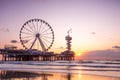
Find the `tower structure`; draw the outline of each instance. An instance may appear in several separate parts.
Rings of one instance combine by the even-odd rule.
[[[68,52],[71,51],[71,42],[72,38],[69,33],[71,32],[71,28],[67,33],[69,34],[65,37],[65,39],[67,42],[67,48]]]

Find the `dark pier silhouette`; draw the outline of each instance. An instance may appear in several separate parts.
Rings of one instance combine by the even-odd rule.
[[[36,51],[22,50],[10,50],[0,49],[0,53],[2,56],[2,61],[48,61],[63,60],[74,60],[74,55],[68,54],[63,54],[66,52],[59,54],[55,54],[52,52],[44,52]]]

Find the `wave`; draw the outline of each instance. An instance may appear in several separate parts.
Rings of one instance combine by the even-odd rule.
[[[116,64],[100,64],[96,63],[98,64],[94,63],[90,64],[92,63],[81,63],[69,62],[71,63],[67,62],[60,61],[58,62],[41,62],[43,63],[36,61],[31,61],[33,62],[29,61],[28,62],[22,61],[23,62],[18,62],[14,61],[16,62],[12,61],[14,62],[11,61],[10,62],[6,62],[2,63],[6,65],[9,64],[10,64],[14,66],[17,65],[27,66],[28,69],[30,65],[31,66],[36,66],[34,67],[38,68],[36,67],[41,68],[45,67],[43,68],[47,67],[45,68],[50,67],[52,67],[50,69],[58,68],[62,70],[63,69],[79,70],[90,71],[120,71],[120,65]]]
[[[92,62],[88,61],[70,61],[72,62],[66,61],[42,61],[44,62],[40,61],[42,62],[38,61],[6,61],[8,62],[4,62],[0,63],[0,69],[3,70],[8,70],[23,71],[36,71],[34,72],[38,71],[36,72],[41,71],[56,72],[68,73],[72,73],[79,74],[79,71],[83,73],[81,74],[94,74],[106,76],[106,75],[109,76],[115,76],[120,77],[120,64],[116,64],[114,63],[119,63],[119,60],[118,62],[114,61],[110,61],[108,62],[113,64],[106,64],[107,61],[90,61]]]
[[[98,68],[118,68],[119,70],[120,66],[120,62],[118,61],[97,61],[93,60],[95,61],[9,61],[1,63],[3,64],[17,64],[28,65],[43,66],[74,66],[83,67]]]

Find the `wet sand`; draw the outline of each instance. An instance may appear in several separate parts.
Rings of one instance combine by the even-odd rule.
[[[15,71],[11,70],[13,71],[9,70],[0,70],[0,80],[119,80],[120,78],[118,77],[114,77],[102,76],[92,75],[78,74],[67,73],[53,72],[31,72],[19,71]]]

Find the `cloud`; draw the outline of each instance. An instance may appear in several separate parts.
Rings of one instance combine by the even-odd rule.
[[[11,31],[7,28],[0,28],[0,32],[9,32]]]
[[[61,47],[58,48],[60,49],[65,49],[65,48],[61,46]]]
[[[92,36],[93,35],[97,34],[95,32],[91,32]]]
[[[120,46],[114,45],[116,46],[111,47],[114,48],[120,48]]]
[[[111,49],[107,49],[109,50],[100,50],[90,51],[85,53],[80,57],[83,59],[104,59],[107,60],[105,59],[114,60],[120,60],[120,51],[118,52]]]
[[[20,42],[16,40],[12,40],[9,42],[14,43],[20,43]],[[28,40],[22,40],[22,43],[28,43]]]
[[[18,41],[16,40],[12,40],[9,42],[14,43],[18,43]]]

